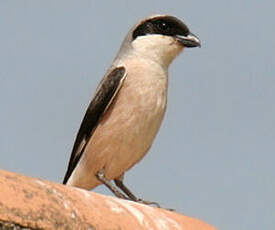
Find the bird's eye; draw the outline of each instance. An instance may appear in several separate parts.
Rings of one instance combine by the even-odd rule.
[[[167,31],[169,28],[168,24],[166,22],[162,21],[161,22],[160,21],[158,25],[159,29],[161,29],[163,31]]]

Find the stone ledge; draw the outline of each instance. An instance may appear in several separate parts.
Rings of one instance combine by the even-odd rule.
[[[0,170],[0,224],[0,229],[17,229],[17,228],[8,228],[8,226],[14,226],[20,229],[54,229],[67,230],[71,229],[88,230],[104,230],[102,229],[123,230],[131,229],[140,230],[144,229],[157,230],[155,229],[168,230],[173,229],[178,230],[182,229],[187,230],[214,230],[215,228],[199,220],[173,212],[140,204],[133,202],[119,199],[114,197],[101,195],[96,193],[51,182],[6,171]]]

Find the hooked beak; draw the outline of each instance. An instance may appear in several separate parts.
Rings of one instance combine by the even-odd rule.
[[[194,47],[201,47],[201,45],[200,41],[198,37],[191,33],[190,32],[187,36],[179,35],[177,35],[175,36],[177,41],[185,47],[191,48]]]

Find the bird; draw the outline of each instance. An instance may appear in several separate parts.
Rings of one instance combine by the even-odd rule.
[[[185,48],[200,47],[201,43],[198,37],[194,35],[183,21],[174,16],[158,14],[150,16],[136,23],[127,34],[111,66],[99,84],[83,119],[74,144],[63,184],[90,190],[101,184],[106,185],[117,197],[142,203],[149,204],[156,203],[137,198],[123,182],[124,174],[143,158],[150,149],[162,122],[166,110],[167,102],[168,74],[168,67],[178,54]]]

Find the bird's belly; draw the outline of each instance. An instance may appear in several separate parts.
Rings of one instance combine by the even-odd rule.
[[[166,107],[167,78],[159,79],[148,79],[151,81],[137,81],[129,76],[126,80],[118,95],[100,122],[95,131],[86,149],[86,155],[90,158],[88,162],[91,164],[89,168],[98,170],[98,166],[105,169],[105,174],[108,179],[113,179],[118,177],[125,171],[129,169],[143,157],[149,149],[157,133],[164,115]]]

